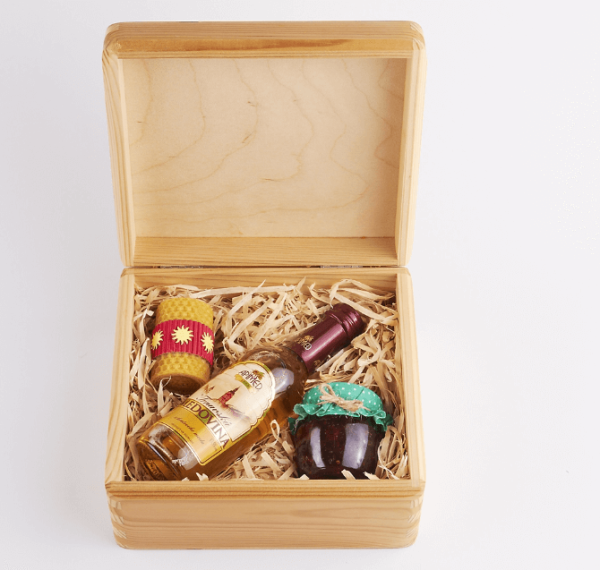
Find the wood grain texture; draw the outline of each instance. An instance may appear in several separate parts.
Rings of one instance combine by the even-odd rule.
[[[420,50],[424,44],[421,27],[412,22],[150,22],[113,24],[107,31],[104,50],[114,51],[120,58],[219,57],[386,57],[409,57],[416,46]]]
[[[133,254],[135,250],[135,225],[133,213],[133,198],[130,191],[131,183],[128,136],[126,121],[126,106],[123,89],[124,80],[122,70],[122,63],[116,56],[114,52],[105,50],[102,57],[107,115],[112,176],[120,253],[123,264],[127,266],[133,265]]]
[[[331,482],[302,481],[288,482],[272,482],[232,481],[225,490],[224,485],[206,484],[191,484],[198,492],[178,493],[176,489],[122,490],[124,484],[108,487],[116,540],[122,547],[171,549],[178,548],[384,548],[408,546],[416,539],[420,515],[421,495],[413,489],[405,493],[393,491],[394,482],[345,481]],[[370,482],[383,489],[379,493],[366,488]],[[391,483],[385,486],[378,483]]]
[[[409,470],[411,474],[411,482],[415,487],[424,488],[425,484],[425,459],[418,363],[416,335],[416,326],[412,280],[409,271],[403,268],[398,273],[398,307],[400,315],[399,348],[398,353],[401,361],[402,379],[405,402],[405,421],[408,446]]]
[[[107,444],[107,453],[105,465],[105,483],[123,481],[124,471],[123,467],[125,439],[127,428],[127,411],[129,391],[129,371],[130,367],[129,356],[131,351],[134,291],[134,275],[123,275],[119,283],[118,306],[111,392],[110,411]]]
[[[402,131],[400,162],[400,169],[396,224],[396,247],[400,266],[406,266],[410,259],[413,243],[420,153],[424,108],[426,65],[426,55],[424,50],[415,50],[412,57],[407,60],[406,86],[404,102],[404,119]]]
[[[410,376],[417,373],[412,288],[408,271],[401,268],[282,268],[134,268],[124,270],[121,279],[119,301],[119,320],[111,405],[111,435],[109,439],[106,486],[115,536],[118,544],[128,548],[375,548],[407,546],[416,540],[424,485],[424,465],[417,378]],[[134,281],[138,286],[188,284],[203,288],[268,285],[297,282],[305,276],[307,285],[328,286],[343,278],[356,279],[383,290],[396,291],[401,318],[399,352],[409,447],[409,464],[414,471],[409,479],[372,481],[305,481],[141,482],[124,482],[122,463],[128,382],[128,359],[131,337],[125,331],[130,323]]]
[[[139,239],[212,238],[325,238],[319,248],[332,263],[347,264],[334,256],[340,249],[337,238],[370,238],[374,259],[360,264],[378,265],[384,257],[390,266],[408,262],[415,200],[405,194],[415,192],[420,118],[413,116],[422,102],[423,41],[418,27],[410,23],[242,24],[159,24],[114,26],[108,32],[104,60],[113,168],[122,255],[125,265],[139,264],[141,258],[150,265],[232,264],[227,258],[205,261],[199,254],[210,246],[195,241],[189,260],[180,260],[185,247],[152,247]],[[269,256],[277,247],[262,252],[251,247],[246,265],[305,264],[307,258],[292,249],[284,259]],[[255,42],[276,42],[279,47],[255,54]],[[390,260],[388,242],[378,238],[394,238],[394,259]],[[161,253],[160,261],[150,259],[154,250]],[[218,42],[218,50],[201,42]],[[171,250],[178,259],[168,259]]]
[[[133,260],[135,266],[219,266],[227,259],[227,266],[304,266],[336,265],[391,266],[396,265],[397,258],[393,238],[197,238],[137,238],[137,246]]]
[[[227,287],[256,287],[262,284],[269,286],[285,284],[296,284],[306,277],[305,285],[315,284],[320,287],[330,286],[337,281],[345,278],[358,280],[368,285],[387,291],[396,291],[398,270],[394,268],[300,268],[296,267],[258,268],[238,267],[240,268],[128,268],[123,271],[123,276],[134,276],[136,284],[141,287],[174,285],[182,283],[204,289]]]
[[[406,59],[313,59],[186,59],[136,59],[123,61],[136,234],[140,237],[394,237],[406,64]]]

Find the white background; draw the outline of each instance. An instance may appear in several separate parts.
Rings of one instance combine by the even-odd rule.
[[[594,2],[516,1],[328,1],[106,2],[12,2],[0,12],[1,320],[0,560],[6,569],[238,567],[300,568],[598,568],[599,446],[599,302],[598,239],[600,179],[599,61],[598,18]],[[424,27],[429,61],[415,245],[410,267],[415,287],[428,479],[417,544],[404,550],[269,552],[125,551],[114,544],[103,484],[103,476],[118,278],[120,273],[100,57],[106,26],[120,20],[333,20],[414,20]]]

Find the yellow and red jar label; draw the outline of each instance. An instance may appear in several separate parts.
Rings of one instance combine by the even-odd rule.
[[[213,361],[214,333],[211,328],[202,323],[190,320],[179,319],[175,319],[158,323],[153,332],[151,343],[151,348],[152,358],[156,358],[164,354],[176,352],[182,352],[197,355],[203,358],[212,366]]]

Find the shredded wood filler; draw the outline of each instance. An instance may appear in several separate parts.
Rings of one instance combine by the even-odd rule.
[[[133,339],[130,363],[128,410],[128,426],[124,465],[126,480],[143,480],[143,473],[137,467],[133,450],[135,440],[151,425],[186,399],[168,391],[168,381],[162,381],[156,390],[149,381],[152,364],[150,346],[156,308],[162,300],[172,297],[188,297],[202,300],[210,304],[214,310],[215,356],[213,376],[237,360],[246,351],[258,345],[277,345],[310,327],[335,303],[342,302],[349,304],[361,313],[368,323],[365,332],[354,339],[351,344],[319,368],[307,381],[306,391],[320,383],[344,381],[363,385],[375,391],[382,399],[385,410],[393,416],[394,422],[388,429],[379,449],[379,460],[376,473],[366,475],[370,479],[397,479],[408,476],[407,454],[403,407],[398,386],[401,371],[397,369],[395,356],[398,325],[398,316],[394,294],[378,291],[357,281],[345,279],[328,288],[306,287],[304,279],[298,285],[270,287],[238,287],[204,290],[185,285],[162,287],[136,288],[134,300]],[[272,434],[257,443],[243,456],[213,480],[239,479],[283,480],[297,477],[292,439],[287,426],[280,426],[274,421],[271,426]],[[209,479],[204,475],[198,475],[200,481]],[[353,479],[348,472],[346,478]]]

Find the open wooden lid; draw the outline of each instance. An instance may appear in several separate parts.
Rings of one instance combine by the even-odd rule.
[[[425,62],[424,43],[419,25],[405,22],[192,23],[133,23],[112,25],[107,32],[103,56],[113,176],[121,256],[125,266],[314,266],[325,265],[402,266],[408,263],[412,244],[424,92]]]

